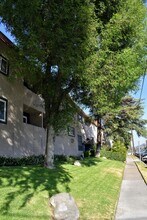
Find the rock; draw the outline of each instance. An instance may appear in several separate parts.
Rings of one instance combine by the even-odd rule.
[[[74,162],[74,165],[77,166],[81,166],[81,164],[78,160]]]
[[[108,159],[106,157],[102,157],[104,159]]]
[[[79,211],[73,197],[68,193],[60,193],[51,197],[50,202],[54,209],[54,219],[57,220],[78,220],[79,218]]]
[[[99,158],[100,156],[100,152],[97,152],[95,156],[95,157]]]

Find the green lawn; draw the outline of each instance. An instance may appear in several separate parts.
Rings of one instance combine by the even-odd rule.
[[[136,156],[132,155],[132,157],[136,164],[143,178],[147,185],[147,164],[146,164],[138,159]]]
[[[0,167],[0,219],[5,220],[45,220],[51,219],[51,210],[49,204],[49,197],[59,192],[69,192],[75,199],[80,211],[80,220],[92,220],[113,219],[115,209],[119,193],[124,165],[122,162],[98,159],[95,158],[84,160],[82,167],[77,167],[70,164],[58,164],[55,169],[51,170],[41,167],[34,167],[30,166],[26,167]]]
[[[147,185],[147,165],[145,163],[141,162],[136,162],[136,164],[139,170],[142,175],[142,176],[144,179],[144,180],[146,183]]]

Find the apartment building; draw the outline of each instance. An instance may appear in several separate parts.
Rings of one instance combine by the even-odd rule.
[[[13,49],[13,43],[0,31],[0,156],[17,157],[27,156],[33,154],[37,155],[42,154],[45,150],[45,131],[43,127],[43,122],[44,106],[42,98],[37,95],[23,85],[23,80],[12,76],[13,72],[12,71],[11,64],[9,61],[8,52]]]
[[[20,157],[32,155],[36,155],[45,154],[46,131],[43,126],[43,115],[45,114],[44,107],[44,102],[42,98],[27,88],[24,84],[22,79],[15,76],[14,77],[12,65],[9,58],[10,54],[9,51],[13,49],[13,43],[0,31],[0,156],[15,157]],[[55,137],[54,136],[55,154],[62,155],[75,155],[73,156],[81,155],[83,151],[83,143],[87,138],[91,139],[92,138],[95,144],[97,141],[97,128],[96,124],[92,123],[86,123],[84,121],[88,116],[82,111],[75,116],[75,122],[64,131]]]

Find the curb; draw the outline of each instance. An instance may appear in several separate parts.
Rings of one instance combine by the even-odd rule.
[[[144,181],[147,186],[147,182],[144,177],[137,164],[136,161],[135,162],[133,158],[132,158],[138,170],[141,175],[143,180],[144,180]],[[146,164],[142,161],[139,162],[142,163],[146,166]]]

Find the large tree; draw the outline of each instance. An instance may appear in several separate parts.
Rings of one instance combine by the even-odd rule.
[[[74,90],[81,89],[84,77],[94,71],[95,56],[97,49],[97,23],[94,4],[89,0],[80,0],[71,1],[67,0],[63,1],[59,0],[6,0],[0,2],[0,14],[1,20],[14,37],[17,45],[16,49],[19,54],[19,64],[17,60],[14,67],[16,71],[18,66],[21,73],[30,86],[32,86],[37,93],[41,94],[44,99],[45,105],[45,125],[47,130],[46,151],[46,164],[49,168],[53,166],[53,158],[54,154],[53,137],[56,131],[58,131],[61,127],[63,128],[72,117],[73,107],[71,100],[68,95],[72,96]],[[15,74],[19,74],[17,70]]]
[[[147,137],[147,128],[145,127],[147,123],[147,119],[143,119],[143,106],[142,102],[138,99],[134,99],[134,98],[130,96],[125,96],[121,101],[121,106],[113,111],[108,113],[104,116],[105,132],[109,138],[110,138],[115,141],[120,140],[125,143],[126,146],[130,145],[132,135],[131,131],[135,130],[139,137],[140,136]]]
[[[86,85],[86,89],[83,95],[85,99],[85,103],[94,107],[94,111],[101,115],[106,113],[120,105],[121,99],[123,97],[127,94],[129,90],[133,90],[137,88],[139,78],[144,74],[146,67],[146,44],[147,40],[146,17],[146,9],[141,0],[114,0],[112,1],[108,0],[100,1],[95,0],[96,8],[96,13],[99,24],[98,29],[98,49],[97,70],[93,74],[93,80],[89,80],[90,83]],[[78,100],[80,96],[81,97],[78,93]],[[85,96],[86,91],[88,95]]]

